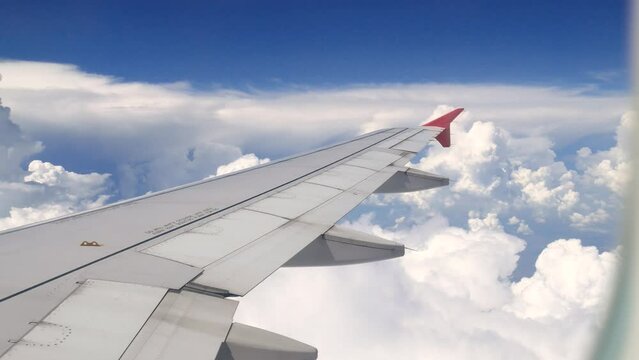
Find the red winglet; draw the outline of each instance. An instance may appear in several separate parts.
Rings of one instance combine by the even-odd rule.
[[[444,147],[450,147],[451,142],[450,137],[450,125],[453,120],[465,109],[462,108],[458,108],[438,118],[421,125],[424,126],[432,126],[444,128],[444,129],[436,138],[440,143]]]

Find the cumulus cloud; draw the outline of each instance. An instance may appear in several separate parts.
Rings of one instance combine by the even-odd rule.
[[[436,232],[424,245],[422,249],[405,258],[402,265],[407,274],[417,285],[426,284],[452,298],[465,299],[481,309],[490,310],[503,303],[508,298],[509,293],[506,281],[517,265],[518,254],[524,247],[524,241],[493,229],[483,228],[467,231],[461,228],[449,227]]]
[[[521,234],[523,235],[527,235],[532,234],[532,231],[528,224],[527,224],[525,220],[520,219],[515,216],[513,216],[508,219],[508,224],[515,226],[513,225],[517,225],[516,232]]]
[[[101,194],[106,188],[96,185],[101,185],[105,184],[110,175],[94,173],[86,174],[78,174],[64,169],[64,167],[55,165],[51,163],[38,160],[34,160],[29,163],[28,168],[29,175],[24,177],[24,182],[31,182],[43,185],[52,188],[57,188],[70,194],[75,198],[90,198]]]
[[[114,177],[129,179],[120,185],[120,193],[127,196],[158,190],[212,174],[216,168],[246,153],[272,158],[308,150],[341,139],[347,139],[357,134],[384,127],[417,125],[440,104],[461,105],[471,109],[474,119],[490,119],[496,127],[504,129],[517,137],[534,138],[526,143],[520,140],[519,147],[545,147],[535,137],[548,136],[554,143],[565,143],[583,135],[609,132],[626,105],[625,95],[613,94],[592,95],[593,88],[562,89],[554,87],[487,84],[396,84],[364,85],[325,89],[293,88],[288,90],[244,92],[220,89],[192,89],[188,83],[154,84],[123,81],[114,77],[87,73],[72,65],[22,61],[1,61],[3,99],[19,110],[13,115],[23,130],[45,143],[74,143],[75,154],[87,162],[117,164]],[[489,132],[488,125],[478,125],[473,132]],[[454,129],[453,141],[461,142]],[[460,123],[471,121],[463,114]],[[196,162],[189,157],[195,148]],[[473,177],[461,181],[472,183]]]
[[[556,162],[548,166],[543,166],[535,170],[530,169],[523,167],[519,167],[511,173],[512,182],[520,187],[521,197],[527,203],[538,207],[555,208],[560,212],[564,212],[574,207],[579,200],[579,193],[574,190],[575,185],[572,179],[574,174],[567,170],[563,163]]]
[[[600,253],[594,246],[582,246],[581,241],[577,239],[559,239],[547,245],[538,258],[536,264],[536,271],[532,277],[522,279],[518,282],[511,285],[515,300],[507,307],[518,316],[525,318],[541,319],[549,317],[560,319],[570,316],[572,312],[585,313],[592,313],[600,310],[609,291],[619,258],[615,253],[607,252]]]
[[[37,141],[32,141],[22,133],[21,129],[10,119],[10,107],[3,107],[0,99],[0,154],[1,158],[0,167],[0,179],[9,180],[14,180],[19,178],[22,171],[20,164],[25,158],[43,150],[43,144]]]
[[[233,161],[227,164],[219,166],[216,172],[216,176],[218,176],[237,171],[247,168],[267,163],[271,160],[267,158],[262,159],[258,158],[254,153],[244,155]]]
[[[478,211],[469,212],[468,226],[471,231],[476,232],[484,229],[491,230],[503,230],[503,226],[502,226],[498,217],[496,213],[488,213],[484,219],[480,218]]]
[[[555,240],[549,244],[538,259],[534,275],[517,281],[510,279],[526,241],[498,230],[482,228],[476,231],[449,226],[444,218],[438,216],[409,227],[384,228],[374,222],[372,215],[368,214],[344,225],[371,232],[412,245],[419,251],[410,251],[401,259],[380,263],[334,268],[282,269],[245,297],[240,304],[235,319],[277,331],[318,346],[321,359],[384,359],[393,358],[420,359],[426,354],[438,359],[581,359],[586,355],[596,329],[600,327],[601,313],[618,258],[615,254],[584,246],[577,240]]]
[[[459,144],[447,149],[434,145],[429,148],[426,155],[410,166],[449,177],[452,181],[449,191],[440,193],[428,192],[403,195],[405,199],[427,208],[431,202],[431,197],[436,194],[444,196],[434,203],[435,206],[452,206],[461,197],[488,200],[496,208],[491,210],[497,211],[500,207],[507,206],[503,198],[498,195],[507,193],[511,181],[510,174],[523,165],[535,168],[552,161],[555,156],[548,138],[537,136],[518,138],[491,122],[472,121],[474,115],[468,114],[466,118],[472,122],[468,128],[464,127],[463,122],[453,123],[454,140]],[[469,202],[470,207],[466,212],[474,209],[477,205]]]
[[[0,218],[0,230],[8,229],[45,220],[61,216],[66,215],[72,212],[68,207],[58,204],[45,204],[35,207],[23,207],[21,208],[11,207],[7,217]]]
[[[559,236],[572,239],[595,229],[610,243],[611,222],[619,208],[629,165],[627,132],[632,114],[624,114],[612,149],[598,150],[585,147],[576,152],[574,165],[554,151],[584,135],[608,135],[627,105],[623,94],[593,94],[593,89],[487,84],[376,84],[324,89],[298,88],[272,92],[193,89],[188,83],[154,84],[122,81],[113,77],[87,73],[71,65],[2,60],[2,97],[15,108],[11,122],[8,108],[0,108],[0,229],[95,207],[114,200],[197,180],[214,173],[220,175],[383,127],[415,126],[430,112],[432,118],[459,104],[469,109],[452,124],[453,148],[431,147],[411,166],[450,177],[452,186],[434,191],[379,197],[368,203],[378,214],[388,212],[389,223],[369,213],[345,225],[402,242],[415,249],[400,260],[332,269],[282,269],[242,300],[236,320],[274,330],[320,347],[320,358],[421,358],[423,354],[439,359],[563,359],[580,358],[598,325],[599,313],[618,256],[583,245],[577,240],[555,240]],[[46,161],[44,145],[56,147],[56,154],[95,165],[93,172],[85,175]],[[518,280],[514,275],[532,236],[541,252],[530,274]]]
[[[629,153],[629,140],[623,137],[630,131],[632,113],[624,113],[617,131],[617,144],[610,149],[594,152],[588,148],[582,148],[575,154],[576,164],[570,168],[564,161],[558,160],[556,153],[552,150],[552,143],[548,137],[518,137],[490,122],[474,121],[465,129],[463,123],[453,125],[455,138],[463,145],[445,149],[433,144],[421,159],[410,165],[426,171],[447,176],[451,179],[451,186],[440,191],[415,193],[400,195],[400,199],[423,209],[442,212],[448,216],[456,216],[459,224],[463,220],[460,214],[468,213],[470,226],[483,226],[477,218],[479,212],[493,216],[498,222],[516,218],[509,225],[517,225],[516,231],[523,235],[532,234],[531,223],[552,226],[568,226],[581,231],[604,231],[612,234],[614,216],[619,210],[622,191],[628,179],[630,166]],[[387,196],[387,200],[391,202],[398,197]],[[474,115],[470,114],[466,120],[471,121]]]
[[[590,213],[584,214],[579,213],[575,212],[571,214],[569,218],[571,222],[571,225],[577,228],[581,228],[586,229],[590,228],[595,225],[600,225],[606,223],[610,219],[610,215],[603,209],[600,208]]]
[[[0,175],[0,230],[14,227],[100,206],[106,203],[109,198],[109,174],[92,173],[88,174],[80,174],[66,170],[61,166],[57,166],[51,163],[38,160],[31,161],[25,171],[19,164],[42,151],[43,147],[40,142],[30,140],[10,118],[10,109],[0,105],[0,131],[0,149],[0,162],[4,165]]]
[[[79,174],[66,170],[62,167],[38,160],[33,160],[28,166],[28,174],[24,178],[24,183],[8,183],[0,184],[0,199],[19,196],[21,201],[25,206],[11,206],[8,210],[8,216],[0,217],[0,230],[19,226],[101,206],[107,203],[111,196],[108,192],[110,184],[109,174]],[[11,188],[19,192],[7,197],[1,190]]]
[[[612,191],[618,195],[622,195],[624,189],[630,175],[630,160],[631,148],[633,143],[632,138],[633,131],[636,121],[636,114],[633,112],[626,112],[622,117],[619,125],[617,126],[616,133],[617,144],[608,150],[593,152],[590,148],[586,147],[581,148],[577,153],[577,166],[584,171],[587,181],[595,185],[605,187]]]

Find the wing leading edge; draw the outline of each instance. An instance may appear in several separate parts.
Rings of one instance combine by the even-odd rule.
[[[447,185],[448,179],[404,166],[434,138],[446,147],[450,145],[450,124],[463,109],[457,109],[418,128],[398,128],[377,131],[340,144],[225,176],[207,180],[83,213],[0,233],[0,318],[0,334],[7,342],[0,345],[1,359],[83,359],[89,357],[101,359],[172,359],[184,353],[195,359],[316,359],[318,350],[297,341],[232,321],[237,302],[226,297],[245,295],[280,267],[343,265],[394,258],[404,254],[404,245],[334,225],[370,194],[417,191]],[[100,246],[80,246],[84,242],[94,242]]]

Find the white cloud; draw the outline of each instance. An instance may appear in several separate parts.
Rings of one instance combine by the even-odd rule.
[[[550,141],[546,138],[537,136],[522,138],[513,137],[510,133],[491,122],[474,121],[466,131],[462,123],[453,123],[452,131],[456,142],[460,144],[447,149],[434,145],[429,148],[427,154],[416,163],[410,165],[423,170],[447,176],[451,179],[450,191],[407,194],[402,197],[406,200],[411,201],[421,206],[450,207],[463,197],[469,206],[465,212],[475,209],[477,204],[466,200],[471,199],[491,204],[494,208],[489,210],[499,213],[501,208],[509,205],[505,197],[510,195],[511,174],[522,166],[537,167],[553,162],[555,155],[550,148]],[[472,120],[472,115],[467,115],[468,121]]]
[[[459,126],[455,126],[455,142],[464,145],[454,147],[453,151],[448,152],[439,148],[427,157],[422,158],[420,163],[421,167],[454,174],[454,182],[451,187],[455,191],[468,193],[481,196],[489,196],[500,183],[500,172],[494,172],[496,166],[500,165],[494,161],[500,160],[498,151],[503,149],[499,145],[505,141],[505,134],[492,123],[474,122],[468,132],[460,132]]]
[[[548,166],[543,166],[535,170],[522,167],[515,169],[511,174],[511,178],[514,184],[520,186],[522,199],[529,204],[535,206],[545,208],[555,208],[560,212],[564,212],[574,207],[579,200],[579,193],[574,191],[575,185],[573,181],[573,173],[567,170],[564,164],[560,162],[555,162]]]
[[[380,263],[333,268],[282,269],[241,300],[236,320],[273,330],[315,345],[320,349],[320,359],[386,359],[391,358],[420,359],[426,354],[438,359],[582,359],[587,353],[596,329],[600,327],[602,311],[605,307],[605,299],[618,259],[614,254],[583,246],[578,240],[557,240],[549,244],[538,259],[534,276],[513,282],[510,278],[525,242],[500,230],[483,229],[472,231],[448,226],[442,217],[395,230],[372,223],[372,215],[368,214],[347,225],[410,244],[420,251],[409,251],[403,258]]]
[[[79,174],[66,170],[61,166],[57,166],[48,162],[44,162],[39,160],[34,160],[29,163],[28,168],[29,175],[24,177],[24,182],[33,182],[51,188],[55,187],[67,193],[75,198],[90,198],[100,195],[106,190],[104,187],[110,175],[106,174],[91,173],[87,174]]]
[[[536,236],[559,229],[576,232],[610,228],[627,177],[630,115],[625,115],[617,132],[617,145],[599,152],[586,147],[578,151],[575,168],[559,159],[553,149],[569,144],[579,136],[609,133],[626,107],[625,95],[592,93],[592,89],[566,89],[550,87],[489,84],[384,84],[325,89],[295,89],[273,92],[254,91],[194,90],[187,83],[159,84],[125,82],[112,77],[86,73],[71,65],[10,61],[0,62],[3,99],[14,107],[13,123],[6,108],[0,107],[0,212],[0,229],[98,206],[119,196],[126,197],[203,178],[217,170],[217,175],[268,161],[264,157],[281,157],[382,127],[411,126],[421,123],[434,108],[431,118],[457,105],[469,108],[453,125],[453,147],[444,149],[435,144],[414,167],[452,177],[449,189],[377,198],[371,205],[387,206],[389,200],[406,208],[388,228],[374,223],[370,214],[348,225],[402,242],[421,251],[408,253],[402,260],[333,269],[285,269],[276,273],[241,302],[237,320],[259,325],[319,346],[321,358],[377,359],[433,357],[439,359],[477,358],[564,359],[579,358],[598,323],[598,314],[617,255],[581,245],[577,240],[558,240],[546,245],[531,276],[518,281],[511,280],[525,241],[504,231],[531,236],[533,225]],[[36,138],[48,145],[74,144],[66,155],[95,165],[96,173],[84,174],[33,158],[43,154],[43,145]],[[113,164],[114,176],[99,173],[105,164]]]
[[[499,231],[484,229],[466,231],[460,228],[448,227],[431,236],[420,251],[411,254],[403,259],[402,264],[406,273],[415,283],[416,288],[426,283],[429,287],[436,289],[449,297],[467,300],[480,309],[489,310],[499,306],[509,298],[509,291],[506,280],[516,267],[519,252],[523,250],[525,243],[521,240]]]
[[[511,286],[515,296],[514,301],[508,308],[520,317],[538,319],[549,317],[560,319],[566,318],[574,312],[578,312],[583,316],[587,313],[599,312],[609,293],[609,287],[613,283],[616,266],[619,261],[617,254],[609,252],[600,253],[594,246],[583,247],[579,239],[561,239],[548,244],[538,258],[536,264],[536,273],[531,277],[522,279]]]
[[[517,225],[517,227],[516,232],[523,235],[529,235],[533,233],[531,229],[525,220],[520,219],[516,216],[512,216],[508,221],[509,226],[510,225]]]
[[[603,82],[610,82],[615,80],[622,76],[625,72],[620,70],[614,69],[607,69],[609,70],[592,71],[588,73],[588,75],[595,79],[600,81]]]
[[[584,172],[586,177],[586,181],[598,186],[606,187],[618,195],[622,195],[625,185],[628,181],[630,174],[630,169],[631,165],[630,160],[631,149],[633,142],[631,137],[636,121],[636,114],[633,112],[627,112],[622,116],[620,124],[617,127],[616,134],[617,144],[608,150],[599,151],[594,153],[590,148],[586,147],[579,150],[577,160],[578,165]]]
[[[0,173],[0,230],[14,227],[100,206],[106,203],[109,198],[109,174],[92,173],[88,174],[80,174],[66,170],[61,166],[38,160],[34,160],[29,163],[27,171],[23,170],[19,164],[27,159],[39,153],[43,148],[41,143],[29,140],[17,125],[11,121],[9,109],[0,105],[0,129],[4,130],[0,135],[0,151],[0,162],[5,166]]]
[[[30,140],[23,134],[21,130],[10,118],[10,108],[2,106],[2,102],[0,100],[0,179],[7,180],[15,180],[20,178],[20,174],[24,172],[19,165],[25,158],[39,152],[43,149],[43,145],[39,142]]]
[[[480,214],[476,211],[470,211],[468,221],[468,226],[471,231],[476,232],[482,230],[503,230],[503,226],[502,226],[498,217],[496,213],[489,212],[484,219],[480,218]]]
[[[267,158],[262,159],[258,158],[255,154],[251,153],[252,154],[246,154],[231,162],[227,164],[219,166],[217,169],[216,176],[218,176],[237,171],[247,168],[267,163],[271,160]]]
[[[533,233],[529,226],[529,225],[522,221],[518,226],[516,232],[523,235],[528,235]]]
[[[594,225],[605,223],[606,221],[610,219],[610,215],[603,209],[598,209],[595,211],[587,214],[583,214],[575,212],[570,215],[570,220],[573,226],[577,228],[588,228]]]
[[[330,139],[346,139],[358,133],[389,126],[413,126],[420,123],[440,104],[463,105],[476,120],[490,119],[497,127],[505,129],[517,137],[549,136],[554,142],[564,143],[580,136],[610,131],[626,105],[625,95],[611,94],[591,95],[592,88],[563,89],[551,87],[487,84],[396,84],[366,85],[328,89],[295,89],[272,92],[245,92],[222,90],[194,90],[187,83],[155,84],[122,81],[114,77],[85,73],[73,65],[19,61],[0,61],[0,71],[3,75],[2,97],[16,109],[14,117],[26,133],[45,142],[72,142],[80,154],[92,161],[116,163],[122,167],[117,177],[130,175],[131,167],[143,172],[136,177],[153,182],[133,184],[133,189],[119,189],[124,193],[140,193],[182,183],[187,179],[200,178],[212,173],[216,167],[242,155],[240,149],[264,156],[295,153],[325,144]],[[193,149],[202,150],[207,154],[195,168],[187,155]],[[545,145],[535,140],[525,144],[540,147]],[[457,144],[463,144],[454,132],[453,137]],[[459,121],[464,124],[468,115],[462,115]],[[477,132],[490,130],[477,125]],[[275,138],[279,141],[264,141]]]
[[[6,229],[98,207],[106,204],[111,196],[108,192],[110,183],[108,174],[79,174],[67,171],[62,167],[38,160],[34,160],[29,165],[29,174],[24,177],[25,183],[0,183],[0,199],[12,198],[16,196],[20,198],[20,202],[26,205],[22,207],[12,206],[8,209],[8,216],[0,218],[0,230]],[[4,193],[3,189],[13,189],[12,193]]]
[[[563,143],[584,135],[609,132],[626,106],[625,94],[592,94],[593,88],[562,89],[553,87],[488,84],[384,84],[325,89],[293,88],[287,91],[266,92],[262,91],[246,92],[223,90],[194,90],[187,83],[155,84],[122,81],[114,77],[87,73],[72,65],[21,61],[0,61],[0,71],[3,75],[2,97],[16,109],[14,117],[26,133],[47,143],[73,143],[75,151],[67,156],[81,156],[86,162],[117,164],[114,177],[129,180],[118,183],[120,193],[126,197],[180,184],[210,175],[217,167],[241,156],[243,152],[254,153],[261,157],[278,157],[311,149],[330,142],[382,127],[413,126],[423,122],[433,109],[440,112],[451,107],[440,104],[462,105],[470,110],[461,116],[453,131],[453,140],[477,164],[471,169],[479,169],[495,155],[490,144],[474,141],[473,137],[496,131],[495,140],[501,141],[503,129],[512,134],[508,149],[513,160],[534,150],[547,155],[550,142]],[[458,186],[473,191],[490,192],[490,174],[495,168],[462,172]],[[493,122],[473,124],[469,136],[457,133],[472,120]]]
[[[479,210],[485,214],[492,214],[496,221],[505,220],[514,216],[518,219],[516,232],[525,235],[532,235],[531,223],[540,224],[547,223],[549,227],[569,225],[581,231],[605,231],[610,234],[615,215],[619,211],[622,192],[629,176],[629,140],[624,137],[629,131],[632,113],[625,113],[617,131],[617,144],[611,148],[593,153],[589,148],[583,148],[576,152],[576,167],[570,168],[556,157],[549,139],[544,137],[517,137],[492,123],[475,121],[465,131],[463,123],[453,124],[456,139],[461,145],[446,149],[433,144],[428,150],[426,155],[411,165],[422,170],[446,176],[452,180],[449,188],[438,191],[403,194],[399,198],[424,210],[441,212],[448,216],[458,216],[464,213],[470,214],[469,225],[474,226],[483,226],[472,212]],[[467,115],[466,121],[472,121],[473,115]],[[390,201],[399,197],[387,196]]]
[[[73,211],[64,205],[56,204],[44,204],[37,207],[25,207],[21,208],[11,207],[8,217],[0,218],[0,230],[8,229],[49,219],[69,214]]]

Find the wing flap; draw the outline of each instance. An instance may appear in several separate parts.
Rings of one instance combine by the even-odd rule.
[[[426,145],[428,143],[441,132],[441,129],[437,128],[431,128],[429,127],[424,129],[423,130],[414,135],[407,139],[413,141],[419,141]]]
[[[172,238],[143,250],[143,252],[198,267],[203,268],[226,255],[248,244],[262,236],[278,228],[289,220],[273,215],[244,209],[240,209]]]
[[[340,193],[341,190],[325,186],[303,182],[250,205],[246,208],[248,209],[266,213],[290,219],[295,218],[335,196]]]
[[[326,232],[338,221],[378,188],[396,172],[395,167],[390,167],[372,175],[354,186],[277,229],[205,268],[203,273],[192,282],[196,287],[208,289],[213,292],[243,296],[312,242]]]
[[[371,175],[376,171],[356,166],[346,165],[340,165],[308,180],[307,182],[336,188],[342,190],[347,189]]]
[[[385,151],[379,150],[372,150],[364,153],[345,163],[347,165],[356,166],[378,171],[383,169],[390,164],[395,161],[401,158],[401,154],[397,154],[392,152]]]
[[[229,332],[238,302],[196,293],[189,291],[168,293],[123,355],[120,360],[170,360],[184,358],[191,360],[209,360],[214,359]]]
[[[291,221],[280,228],[276,231],[272,232],[232,254],[206,267],[201,275],[192,281],[195,286],[216,292],[220,288],[227,294],[242,296],[247,293],[316,238],[328,230],[329,226],[305,223],[300,221]]]
[[[411,152],[416,153],[423,149],[425,145],[422,141],[416,141],[408,139],[403,141],[396,145],[391,148],[393,149]]]
[[[92,360],[110,360],[119,358],[128,346],[167,292],[167,288],[96,280],[88,280],[79,287],[73,293],[20,340],[4,355],[3,359],[45,360],[56,359],[85,359],[89,353]]]

